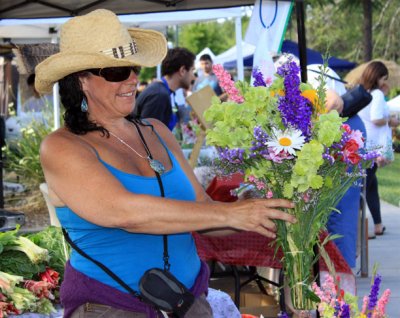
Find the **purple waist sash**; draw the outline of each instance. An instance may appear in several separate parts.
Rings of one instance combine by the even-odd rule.
[[[154,308],[135,297],[89,277],[78,271],[73,268],[68,260],[66,264],[63,283],[62,283],[60,292],[61,296],[61,303],[64,308],[64,318],[69,318],[78,307],[86,303],[94,303],[106,305],[115,308],[123,310],[136,312],[145,313],[148,318],[156,318],[161,317]],[[205,262],[201,261],[201,266],[200,271],[190,291],[197,297],[207,292],[208,288],[209,274],[209,270],[208,266]]]

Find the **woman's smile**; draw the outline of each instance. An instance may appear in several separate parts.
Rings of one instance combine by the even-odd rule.
[[[132,91],[124,93],[121,93],[117,94],[117,96],[122,97],[130,97],[135,96],[135,90]]]

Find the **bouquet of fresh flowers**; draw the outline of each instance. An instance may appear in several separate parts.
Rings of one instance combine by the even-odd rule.
[[[315,91],[311,85],[300,82],[299,73],[300,69],[295,62],[290,60],[277,70],[277,77],[274,81],[264,78],[258,70],[253,71],[254,82],[253,86],[243,82],[237,82],[235,86],[228,73],[219,65],[214,65],[214,71],[229,97],[228,102],[220,102],[218,98],[214,98],[211,106],[205,113],[205,119],[213,125],[207,132],[207,143],[217,147],[219,154],[218,166],[227,173],[241,171],[245,178],[245,186],[251,186],[258,196],[269,198],[286,198],[295,202],[295,208],[287,212],[294,214],[298,221],[295,225],[277,221],[278,234],[275,246],[282,248],[284,256],[283,262],[285,273],[292,295],[292,302],[295,309],[306,310],[314,308],[319,300],[311,289],[313,278],[311,269],[317,257],[314,253],[314,246],[319,244],[319,232],[324,229],[329,215],[347,190],[365,172],[364,168],[377,154],[363,152],[364,140],[360,131],[352,131],[336,111],[326,112],[325,103],[324,77],[322,75],[320,87]]]

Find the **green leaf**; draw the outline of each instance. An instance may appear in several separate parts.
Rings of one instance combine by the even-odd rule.
[[[312,301],[316,303],[320,303],[321,301],[321,300],[312,290],[308,289],[306,289],[306,297]]]

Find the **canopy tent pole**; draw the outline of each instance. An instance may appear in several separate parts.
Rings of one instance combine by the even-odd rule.
[[[235,29],[236,37],[237,57],[237,74],[238,80],[244,81],[244,64],[243,60],[242,43],[242,29],[241,18],[239,15],[235,20]]]
[[[54,130],[56,130],[61,127],[60,126],[60,104],[59,89],[59,85],[57,81],[53,86],[53,110],[54,126]],[[58,43],[57,33],[53,33],[51,40],[51,43],[56,44]]]
[[[59,86],[58,82],[54,84],[53,89],[53,110],[54,126],[54,130],[57,130],[59,127],[60,129],[60,105],[59,90]]]
[[[299,56],[301,71],[301,79],[303,83],[307,82],[307,55],[306,46],[305,26],[304,19],[305,21],[304,6],[304,1],[302,0],[296,0],[296,10],[297,26],[298,40],[299,52]]]

